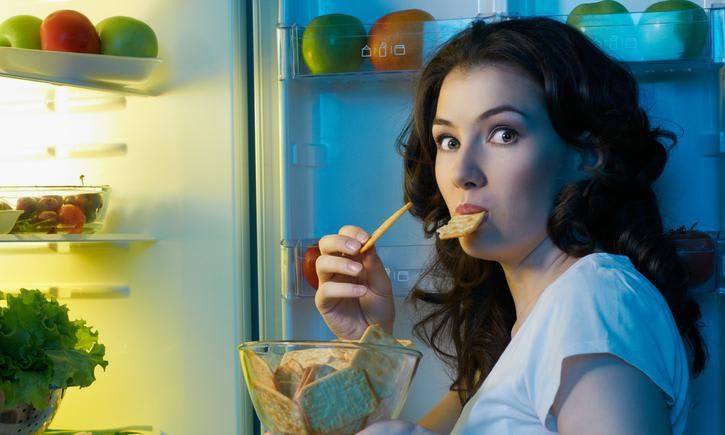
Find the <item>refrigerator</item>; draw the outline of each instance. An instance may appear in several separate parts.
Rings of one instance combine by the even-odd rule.
[[[247,3],[242,1],[146,1],[100,2],[85,0],[47,1],[4,0],[0,20],[22,13],[44,18],[55,11],[69,9],[81,12],[94,24],[110,16],[128,16],[144,21],[155,31],[159,45],[158,59],[147,77],[132,76],[141,60],[123,59],[109,68],[99,59],[87,62],[67,54],[57,63],[18,67],[5,59],[0,70],[0,184],[4,186],[80,185],[81,174],[86,185],[110,185],[105,224],[101,231],[92,235],[34,234],[21,239],[12,234],[0,236],[0,289],[13,292],[22,287],[42,289],[70,308],[70,318],[82,318],[99,332],[99,341],[106,346],[107,370],[96,369],[96,381],[89,388],[68,388],[50,428],[87,429],[150,425],[152,434],[251,434],[252,408],[246,404],[236,345],[251,338],[251,290],[250,177],[246,54]]]
[[[0,235],[0,290],[16,291],[20,287],[42,289],[70,307],[71,317],[86,319],[106,346],[107,370],[96,370],[96,382],[86,389],[69,388],[51,427],[80,429],[146,425],[159,434],[252,434],[260,429],[243,383],[236,345],[249,340],[333,338],[314,307],[314,291],[302,276],[303,253],[321,237],[351,223],[371,231],[402,205],[402,166],[394,144],[410,112],[417,70],[376,72],[366,58],[355,72],[312,74],[300,54],[297,42],[310,21],[323,14],[342,13],[358,17],[367,31],[381,15],[410,8],[421,8],[436,18],[421,33],[424,55],[475,19],[493,20],[533,14],[564,18],[578,4],[572,1],[492,0],[415,1],[407,0],[302,0],[176,1],[4,0],[0,19],[23,13],[43,17],[59,9],[79,10],[93,22],[121,14],[143,20],[155,30],[159,41],[159,59],[148,78],[134,81],[90,75],[70,56],[63,59],[68,69],[23,70],[0,64],[0,186],[71,185],[81,184],[111,186],[104,230],[92,235]],[[717,240],[716,273],[693,292],[701,303],[711,359],[706,370],[693,384],[692,434],[725,433],[721,413],[724,390],[720,360],[723,302],[723,173],[722,112],[723,13],[718,4],[699,0],[708,13],[708,42],[700,57],[686,61],[630,61],[642,84],[643,102],[654,118],[682,134],[658,188],[667,228],[696,225]],[[388,268],[396,297],[396,337],[412,339],[413,314],[404,300],[431,252],[432,241],[424,238],[420,224],[407,214],[378,242],[377,249]],[[416,348],[424,353],[401,418],[416,422],[446,392],[450,382],[446,367],[416,339]],[[652,2],[621,1],[632,12],[642,11]],[[116,75],[136,63],[123,61]]]
[[[529,16],[548,16],[562,21],[582,1],[481,0],[429,1],[389,0],[331,0],[265,1],[252,1],[253,82],[256,221],[256,257],[259,339],[329,339],[334,338],[314,308],[314,291],[304,274],[304,253],[324,235],[337,232],[342,225],[354,224],[370,232],[402,205],[402,160],[395,147],[397,139],[410,114],[418,68],[389,71],[374,68],[374,57],[393,56],[397,43],[370,39],[360,52],[361,62],[350,71],[325,70],[304,57],[303,35],[316,17],[328,14],[349,14],[362,22],[367,33],[384,14],[414,8],[429,12],[436,20],[424,23],[418,36],[424,59],[438,46],[475,19],[492,21]],[[705,231],[718,245],[710,250],[712,274],[706,282],[690,290],[702,307],[704,333],[711,355],[705,372],[694,380],[690,432],[694,434],[725,433],[722,417],[724,385],[720,354],[723,327],[722,236],[724,187],[722,118],[723,84],[723,5],[706,1],[695,2],[706,11],[707,37],[701,52],[688,59],[677,58],[671,45],[649,47],[635,29],[675,31],[662,20],[645,25],[644,12],[654,1],[622,0],[622,4],[631,12],[633,24],[627,31],[602,25],[589,35],[611,55],[625,61],[640,82],[642,105],[652,117],[652,123],[675,131],[680,139],[656,188],[666,229],[685,227]],[[405,299],[431,253],[432,241],[424,237],[421,224],[406,214],[376,245],[393,285],[397,312],[395,336],[413,340],[424,355],[400,418],[416,422],[444,395],[451,383],[448,370],[411,332],[415,316]],[[682,247],[682,255],[701,255]]]

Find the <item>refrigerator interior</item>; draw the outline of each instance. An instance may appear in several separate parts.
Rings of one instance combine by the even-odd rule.
[[[181,3],[166,0],[113,2],[77,1],[5,1],[0,19],[24,13],[42,18],[59,9],[75,9],[95,23],[114,15],[132,16],[149,24],[157,33],[161,63],[148,83],[132,84],[132,92],[117,91],[114,83],[95,83],[86,87],[64,86],[0,77],[0,185],[78,185],[83,174],[87,185],[108,184],[111,188],[109,210],[103,235],[115,242],[93,242],[93,238],[75,243],[51,242],[0,243],[0,289],[37,288],[49,290],[70,307],[70,318],[83,318],[99,332],[100,342],[106,345],[107,370],[96,369],[96,382],[86,389],[69,388],[51,428],[108,428],[129,425],[150,425],[164,434],[251,433],[251,406],[246,406],[236,345],[250,337],[249,241],[247,135],[246,125],[245,2],[192,0]],[[75,80],[72,76],[57,79],[64,84]]]
[[[367,31],[382,14],[409,8],[425,9],[437,19],[423,36],[424,50],[429,50],[479,15],[546,15],[564,18],[580,2],[488,1],[460,0],[454,2],[368,1],[324,0],[271,2],[255,1],[254,20],[260,30],[255,34],[256,132],[258,217],[261,338],[327,339],[332,337],[314,307],[314,290],[305,282],[301,269],[304,251],[323,235],[337,232],[342,225],[353,224],[371,231],[402,204],[402,167],[395,143],[410,113],[416,72],[375,72],[365,60],[359,72],[316,75],[307,70],[295,43],[311,20],[322,14],[343,13],[359,17]],[[725,185],[721,144],[722,104],[721,45],[715,36],[700,58],[689,63],[630,62],[640,81],[642,102],[655,124],[677,132],[680,140],[671,153],[667,169],[656,187],[667,229],[694,226],[719,239],[723,221],[723,189]],[[704,374],[695,381],[691,433],[721,433],[724,425],[719,413],[725,388],[719,374],[723,299],[720,295],[723,261],[720,249],[718,273],[696,291],[703,310],[706,338],[712,358]],[[420,224],[407,214],[376,244],[393,283],[398,311],[395,333],[400,338],[411,338],[413,318],[404,298],[430,254],[431,241],[424,238]],[[421,342],[415,343],[424,356],[401,418],[415,422],[435,404],[449,386],[446,369]],[[626,1],[621,2],[638,18],[651,1]],[[716,31],[723,17],[720,10],[711,16]],[[717,6],[706,1],[697,3],[706,8]]]

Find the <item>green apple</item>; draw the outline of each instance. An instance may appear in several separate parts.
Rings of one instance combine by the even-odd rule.
[[[100,38],[101,54],[118,56],[141,57],[156,57],[158,53],[158,43],[156,35],[152,28],[144,22],[130,17],[120,16],[113,16],[103,20],[95,26]]]
[[[34,49],[41,49],[40,34],[40,28],[43,20],[37,17],[26,15],[17,15],[7,19],[0,24],[0,46],[8,46],[17,48]]]
[[[359,69],[363,59],[362,51],[367,41],[367,34],[361,21],[355,17],[344,14],[329,14],[316,17],[308,24],[303,33],[301,46],[303,58],[311,73],[318,74],[355,71]]]
[[[577,28],[590,38],[602,49],[609,54],[622,60],[632,60],[637,57],[636,50],[637,46],[636,33],[633,20],[627,8],[617,1],[611,0],[604,0],[596,2],[581,4],[577,6],[572,10],[567,18],[567,24]]]
[[[694,58],[702,53],[708,34],[708,17],[702,7],[690,1],[684,0],[667,0],[652,4],[641,15],[638,27],[638,34],[642,53],[645,60],[661,60]]]

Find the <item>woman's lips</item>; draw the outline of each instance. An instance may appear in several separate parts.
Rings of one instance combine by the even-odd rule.
[[[489,211],[488,210],[480,206],[473,204],[466,203],[459,205],[455,210],[457,214],[472,214],[481,212],[485,211]]]

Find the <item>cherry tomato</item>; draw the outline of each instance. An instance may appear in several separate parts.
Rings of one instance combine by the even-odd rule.
[[[303,275],[308,284],[316,290],[319,285],[319,280],[316,271],[316,260],[321,254],[318,246],[315,245],[308,248],[305,253],[303,257]]]
[[[63,204],[58,211],[58,220],[60,224],[66,227],[71,227],[69,233],[77,234],[82,232],[86,219],[85,215],[81,209],[75,205],[71,204]]]

